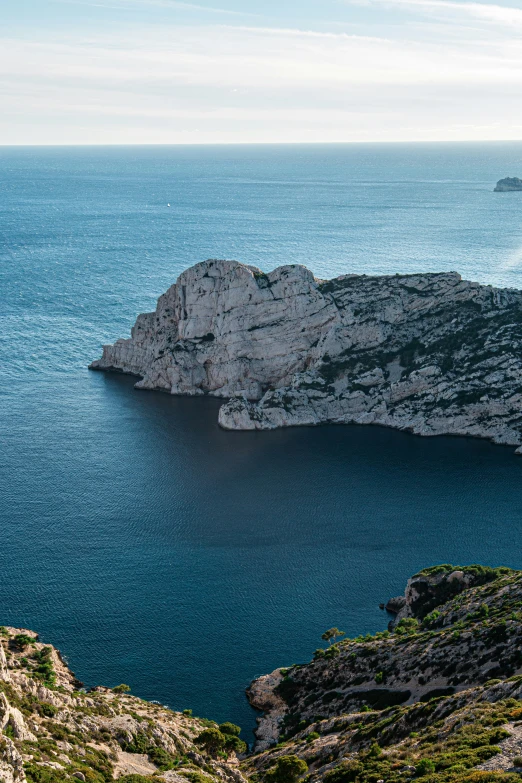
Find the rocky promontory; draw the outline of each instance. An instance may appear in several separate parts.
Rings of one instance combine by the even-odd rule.
[[[518,191],[522,191],[522,179],[515,177],[506,177],[506,178],[499,180],[494,188],[494,192],[503,192]]]
[[[282,266],[269,273],[235,261],[208,260],[185,271],[159,300],[155,312],[139,315],[130,337],[104,347],[102,358],[90,364],[92,369],[121,371],[142,377],[136,388],[162,390],[178,395],[212,395],[229,399],[219,411],[219,423],[224,428],[241,430],[332,423],[380,424],[424,435],[456,434],[480,437],[522,449],[522,291],[502,289],[462,280],[456,272],[385,276],[345,275],[328,281],[317,279],[301,265]]]

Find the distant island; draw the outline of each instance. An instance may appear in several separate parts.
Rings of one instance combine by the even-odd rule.
[[[256,268],[235,261],[210,260],[188,268],[160,299],[155,312],[139,315],[129,338],[104,347],[102,358],[90,364],[92,369],[118,371],[141,376],[136,388],[163,390],[176,395],[211,395],[228,399],[218,414],[222,428],[242,430],[331,423],[380,424],[424,435],[456,434],[480,437],[516,447],[522,454],[522,292],[463,281],[457,272],[386,276],[346,275],[328,281],[315,279],[311,271],[300,265],[282,266],[267,274]]]
[[[350,639],[335,626],[322,633],[323,642],[309,663],[291,665],[255,679],[247,690],[251,705],[264,712],[259,718],[253,752],[248,750],[237,725],[193,716],[189,708],[180,713],[131,695],[129,685],[83,689],[56,648],[41,643],[35,633],[26,629],[0,626],[0,782],[5,783],[199,783],[404,783],[418,779],[426,783],[519,783],[522,770],[522,572],[503,567],[444,565],[428,568],[410,577],[403,597],[394,600],[397,612],[388,629]]]
[[[522,179],[515,177],[506,177],[506,178],[499,180],[494,188],[494,192],[522,191]]]

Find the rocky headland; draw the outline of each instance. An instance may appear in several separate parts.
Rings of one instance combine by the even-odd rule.
[[[518,191],[522,191],[522,179],[515,177],[507,177],[498,181],[494,189],[494,192],[503,192]]]
[[[309,780],[330,783],[397,783],[414,779],[431,783],[447,781],[471,782],[520,780],[522,769],[522,572],[501,568],[442,566],[424,570],[409,580],[400,610],[387,631],[345,640],[317,650],[311,663],[280,669],[253,682],[249,690],[250,703],[266,712],[258,721],[256,752],[242,762],[244,774],[263,780],[281,756],[295,755],[307,764]]]
[[[408,581],[405,594],[391,603],[397,613],[385,631],[336,642],[342,632],[325,634],[333,643],[318,649],[310,663],[289,666],[255,680],[247,691],[252,705],[264,711],[258,722],[256,746],[249,753],[237,735],[239,728],[229,723],[219,724],[130,696],[127,686],[83,688],[54,647],[42,644],[32,631],[0,626],[0,782],[5,783],[134,783],[249,783],[403,783],[412,779],[428,783],[516,783],[522,772],[522,572],[504,568],[441,565],[421,571]]]
[[[455,272],[388,276],[345,275],[328,281],[316,279],[308,269],[299,265],[282,266],[267,274],[256,268],[233,261],[209,260],[187,269],[159,300],[155,312],[139,315],[129,337],[103,347],[103,357],[90,365],[91,369],[120,371],[142,377],[136,388],[161,390],[180,395],[208,394],[229,399],[219,410],[219,423],[223,428],[241,430],[333,423],[381,424],[422,435],[454,434],[480,437],[522,449],[522,292],[465,281]]]

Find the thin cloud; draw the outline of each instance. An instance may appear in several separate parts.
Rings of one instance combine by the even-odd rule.
[[[230,16],[235,16],[258,17],[259,15],[248,12],[231,10],[217,7],[201,5],[180,0],[111,0],[107,3],[102,0],[54,0],[63,4],[84,6],[120,10],[124,8],[149,7],[151,6],[169,9],[190,10]]]
[[[520,9],[496,4],[453,2],[449,0],[371,0],[370,5],[381,4],[404,8],[420,9],[430,11],[447,13],[467,16],[476,19],[508,26],[517,25],[522,26],[522,10]],[[356,0],[352,3],[348,0],[349,4],[359,4]]]

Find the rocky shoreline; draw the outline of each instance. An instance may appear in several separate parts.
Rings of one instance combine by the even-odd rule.
[[[102,358],[91,363],[91,369],[119,371],[142,377],[136,388],[161,390],[180,395],[211,395],[228,399],[219,410],[219,424],[226,429],[245,430],[331,423],[379,424],[427,436],[450,434],[484,438],[522,450],[522,292],[514,289],[500,289],[462,280],[457,273],[382,276],[346,275],[327,281],[317,279],[303,265],[282,266],[266,275],[256,268],[233,261],[208,260],[186,270],[160,299],[155,312],[139,315],[130,337],[104,347]]]
[[[251,704],[264,712],[258,720],[255,750],[249,753],[237,735],[239,726],[193,717],[190,710],[179,713],[128,694],[128,686],[83,688],[54,647],[42,644],[32,630],[0,626],[0,782],[5,783],[197,783],[349,783],[399,783],[419,779],[426,783],[519,783],[522,766],[522,572],[506,568],[441,565],[421,571],[409,580],[404,595],[388,603],[397,613],[388,630],[335,642],[342,633],[335,629],[334,642],[316,650],[312,662],[279,669],[254,681],[247,691]]]

